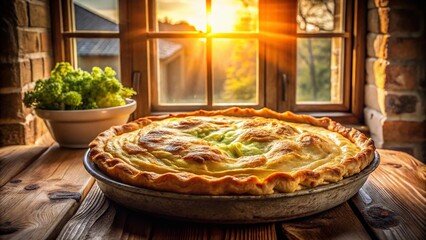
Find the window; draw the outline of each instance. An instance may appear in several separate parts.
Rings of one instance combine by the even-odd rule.
[[[234,106],[247,106],[259,107],[263,105],[261,94],[263,81],[258,70],[260,37],[258,29],[258,0],[243,1],[238,0],[194,1],[181,1],[172,7],[170,1],[163,0],[148,1],[148,9],[155,9],[148,16],[148,31],[146,36],[149,40],[150,64],[151,101],[152,111],[196,110],[202,108],[210,109]]]
[[[266,107],[279,111],[291,110],[320,116],[327,115],[349,123],[361,122],[362,116],[362,100],[364,45],[364,2],[355,0],[188,0],[172,1],[168,0],[122,1],[114,0],[100,1],[78,0],[52,1],[55,42],[56,61],[70,61],[76,66],[87,69],[95,65],[103,67],[107,65],[115,68],[124,84],[136,88],[138,104],[137,116],[169,112],[201,109],[218,109],[236,106],[259,108]]]
[[[346,62],[350,62],[349,54],[344,54],[351,51],[351,33],[352,25],[348,18],[342,18],[348,14],[343,14],[345,7],[345,1],[325,0],[320,1],[304,0],[299,0],[297,8],[297,56],[296,89],[295,108],[306,110],[318,109],[325,110],[333,109],[338,110],[349,110],[348,98],[343,97],[349,95],[349,90],[350,76],[344,68]]]

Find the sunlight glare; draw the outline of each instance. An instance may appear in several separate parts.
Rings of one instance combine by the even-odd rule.
[[[207,32],[206,26],[210,26],[210,31],[215,32],[257,31],[258,4],[258,0],[211,0],[211,12],[207,15],[207,8],[205,0],[156,0],[156,18],[161,21],[167,20],[168,24],[176,25],[184,22],[191,26],[193,26],[195,31]]]
[[[237,13],[235,8],[231,5],[228,3],[219,3],[212,6],[212,10],[211,14],[207,17],[207,21],[208,23],[211,27],[212,32],[230,32],[234,31],[234,27],[236,23],[237,19]]]

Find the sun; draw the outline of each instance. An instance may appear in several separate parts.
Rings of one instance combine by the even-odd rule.
[[[235,8],[228,7],[230,6],[226,4],[217,4],[212,8],[212,12],[207,16],[207,22],[211,27],[211,31],[214,32],[230,32],[234,31],[234,27],[237,20],[237,14]]]
[[[247,0],[243,1],[239,0],[217,0],[211,1],[210,10],[206,5],[205,1],[201,0],[200,1],[188,0],[159,0],[156,10],[157,19],[163,19],[167,17],[172,23],[186,22],[195,27],[197,31],[205,32],[208,30],[206,26],[209,26],[210,32],[233,32],[238,31],[238,26],[242,25],[240,20],[248,14],[256,16],[258,0]]]

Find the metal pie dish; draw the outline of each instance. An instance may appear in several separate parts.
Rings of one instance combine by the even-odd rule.
[[[112,179],[103,173],[89,157],[90,149],[84,156],[83,163],[86,169],[97,181],[99,187],[108,198],[119,204],[128,208],[162,217],[188,221],[215,223],[257,223],[287,220],[312,215],[332,208],[345,202],[357,193],[369,176],[378,166],[381,158],[376,150],[374,160],[359,173],[336,182],[290,193],[279,193],[268,195],[255,196],[251,195],[195,195],[158,191],[129,185]]]

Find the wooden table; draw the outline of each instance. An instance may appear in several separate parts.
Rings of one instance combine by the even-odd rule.
[[[57,144],[46,143],[36,146],[12,146],[0,148],[0,239],[141,239],[426,239],[426,166],[409,155],[397,151],[379,150],[381,164],[370,176],[367,182],[355,196],[348,201],[330,210],[309,217],[283,222],[243,225],[207,224],[174,221],[159,218],[127,209],[116,204],[105,197],[94,180],[85,170],[82,164],[85,149],[70,149],[60,148]]]

